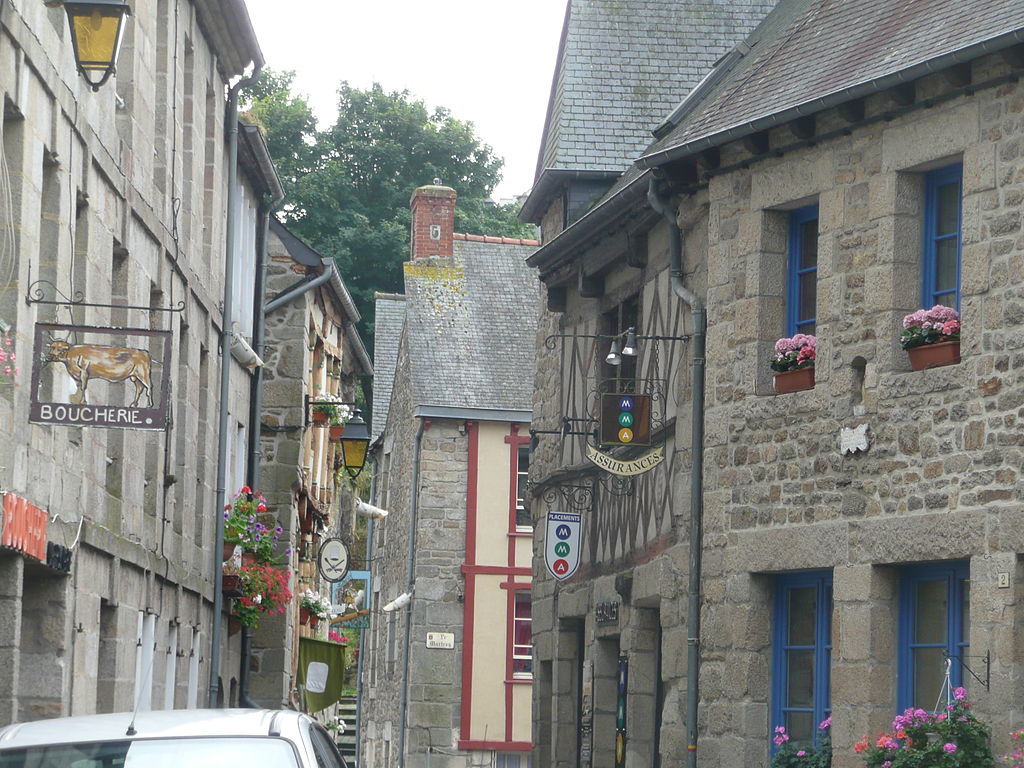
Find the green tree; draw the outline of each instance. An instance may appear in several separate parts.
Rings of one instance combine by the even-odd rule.
[[[366,323],[365,340],[372,339],[374,291],[402,291],[402,265],[409,253],[409,201],[413,189],[436,179],[457,190],[456,231],[531,238],[534,230],[516,220],[517,205],[495,205],[489,198],[499,180],[503,161],[475,135],[473,124],[455,119],[446,108],[431,109],[405,91],[386,92],[378,83],[364,91],[341,82],[338,93],[338,114],[332,127],[317,132],[307,102],[291,93],[292,73],[264,72],[251,93],[251,114],[264,126],[269,148],[283,178],[287,194],[283,210],[287,225],[320,253],[334,258]]]

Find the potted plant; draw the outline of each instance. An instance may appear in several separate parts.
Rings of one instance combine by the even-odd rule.
[[[921,370],[960,363],[960,325],[959,314],[955,309],[941,305],[936,305],[929,309],[922,309],[907,315],[903,319],[903,330],[900,339],[901,346],[907,351],[913,370]]]
[[[832,750],[830,731],[832,719],[828,717],[819,724],[816,744],[810,745],[797,743],[793,741],[784,726],[775,726],[772,739],[776,749],[769,764],[769,768],[830,768],[831,764]]]
[[[941,712],[933,713],[920,709],[910,708],[893,720],[891,733],[879,734],[873,745],[866,737],[854,745],[854,751],[862,756],[866,768],[921,768],[992,768],[994,761],[989,743],[989,727],[975,717],[968,702],[966,689],[959,687],[953,690],[953,699]]]
[[[814,388],[814,369],[816,354],[816,337],[812,335],[797,334],[790,338],[780,338],[775,345],[775,356],[770,365],[774,373],[774,387],[776,392],[781,394]]]
[[[351,409],[339,396],[328,393],[321,393],[312,398],[311,416],[314,424],[319,426],[332,425],[344,425],[351,416]]]
[[[278,569],[268,563],[249,566],[238,566],[232,565],[225,567],[225,576],[237,576],[240,594],[231,607],[231,615],[239,621],[242,626],[255,628],[263,614],[282,614],[293,596],[289,588],[290,571]]]
[[[317,592],[307,589],[302,594],[300,601],[300,624],[309,624],[312,628],[316,628],[320,620],[328,617],[331,605],[329,601]]]
[[[243,486],[224,510],[224,560],[230,559],[236,546],[242,548],[242,561],[246,566],[258,563],[271,563],[277,561],[276,548],[283,531],[282,527],[273,523],[269,515],[265,497],[258,492],[254,492],[247,486]],[[286,550],[285,556],[291,552]]]

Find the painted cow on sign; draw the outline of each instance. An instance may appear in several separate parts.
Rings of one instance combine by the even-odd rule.
[[[89,380],[96,378],[114,383],[130,380],[135,386],[135,398],[131,405],[136,408],[144,393],[147,399],[146,407],[153,408],[151,376],[151,359],[147,351],[137,349],[90,344],[70,344],[66,341],[54,340],[50,342],[44,361],[64,364],[69,376],[77,383],[77,391],[69,398],[73,403],[86,404],[86,392]]]

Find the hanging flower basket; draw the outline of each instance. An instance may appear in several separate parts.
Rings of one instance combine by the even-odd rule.
[[[311,414],[313,424],[317,426],[323,426],[328,424],[331,416],[327,413],[314,409]]]
[[[309,620],[309,624],[310,628],[315,630],[318,626],[320,621],[319,617],[315,615],[311,615]]]
[[[334,442],[340,441],[345,431],[345,424],[332,424],[329,428],[329,439]]]
[[[258,554],[251,552],[243,552],[241,556],[241,562],[242,566],[248,567],[257,565],[259,561]]]
[[[223,545],[223,561],[228,561],[232,559],[236,545],[235,543],[231,542],[225,542]]]
[[[960,363],[960,340],[955,340],[923,345],[907,349],[912,369],[916,371],[956,364]]]
[[[228,635],[232,636],[238,633],[241,629],[243,625],[240,619],[234,616],[229,616],[228,623]]]
[[[774,388],[776,393],[783,394],[799,391],[813,389],[815,385],[814,366],[809,367],[774,373]]]
[[[299,616],[300,624],[305,625],[309,625],[311,618],[311,612],[308,608],[304,607],[300,607]]]
[[[226,597],[241,597],[243,593],[241,587],[241,577],[236,574],[222,574],[222,594]]]

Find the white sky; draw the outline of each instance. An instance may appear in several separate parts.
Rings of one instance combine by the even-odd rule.
[[[247,6],[268,67],[280,71],[295,70],[294,92],[306,96],[323,128],[334,121],[337,85],[343,80],[360,89],[379,81],[386,91],[406,90],[432,107],[447,107],[455,118],[473,123],[478,137],[504,159],[503,180],[495,190],[495,198],[509,198],[531,189],[565,8],[565,0],[370,0],[247,0]]]

